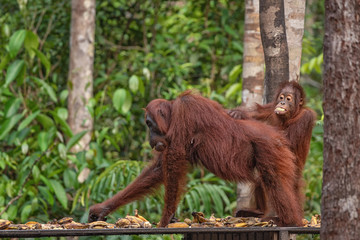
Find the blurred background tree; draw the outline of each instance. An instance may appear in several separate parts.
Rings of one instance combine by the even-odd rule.
[[[0,181],[0,217],[18,222],[30,220],[44,221],[69,214],[79,221],[86,221],[88,205],[102,201],[131,182],[139,173],[151,156],[142,110],[151,99],[158,98],[172,99],[185,89],[197,89],[205,96],[215,100],[229,108],[239,105],[242,100],[242,75],[245,5],[236,1],[162,1],[158,0],[150,1],[120,0],[96,2],[93,96],[86,106],[94,120],[94,128],[89,149],[72,154],[70,150],[85,134],[73,132],[68,123],[68,87],[71,2],[56,0],[24,1],[3,0],[0,5],[0,106]],[[322,169],[322,74],[323,1],[310,3],[307,7],[307,21],[312,21],[305,28],[300,82],[307,91],[308,105],[317,111],[319,120],[314,130],[311,148],[304,174],[306,182],[306,217],[320,212],[320,204]],[[177,218],[189,217],[192,211],[203,211],[209,215],[213,212],[218,216],[231,215],[236,205],[236,186],[198,169],[189,175],[188,191],[178,209]],[[163,202],[161,190],[157,195],[127,205],[111,215],[111,221],[138,208],[142,215],[154,221],[160,218]],[[87,178],[83,179],[80,173],[87,168],[91,170]]]

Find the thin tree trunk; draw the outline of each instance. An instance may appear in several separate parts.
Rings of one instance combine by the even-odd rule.
[[[345,1],[333,0],[327,0],[325,6],[324,68],[324,105],[324,153],[323,186],[321,212],[322,218],[321,239],[331,240],[336,239],[360,239],[360,123],[360,4],[360,0],[349,0]]]
[[[265,103],[271,102],[277,88],[282,82],[289,80],[289,60],[284,13],[284,2],[277,0],[260,0],[260,29],[262,42],[264,51],[266,70],[265,74],[264,95]]]
[[[289,81],[299,81],[300,77],[301,58],[302,52],[302,42],[304,31],[304,24],[306,4],[306,0],[285,0],[284,2],[285,10],[285,14],[286,34],[288,46],[289,56]]]
[[[263,88],[264,78],[264,54],[261,40],[259,20],[259,1],[255,0],[247,0],[245,7],[246,8],[245,17],[244,50],[243,70],[242,75],[243,79],[242,94],[242,102],[245,107],[251,106],[255,103],[262,103]]]
[[[262,104],[264,76],[264,55],[261,41],[259,19],[259,1],[255,0],[247,0],[245,4],[246,11],[245,12],[245,22],[243,68],[242,76],[243,80],[242,91],[242,106],[247,107],[253,106],[256,103]],[[252,187],[250,183],[238,183],[237,188],[237,209],[252,208],[256,208],[255,202],[252,196]]]
[[[69,117],[68,122],[74,134],[75,134],[87,129],[88,132],[72,150],[76,152],[87,149],[90,142],[93,126],[93,119],[86,106],[93,95],[93,71],[94,49],[95,19],[95,0],[72,0],[72,9],[70,54],[69,75],[69,83],[68,81],[69,91],[68,103]]]

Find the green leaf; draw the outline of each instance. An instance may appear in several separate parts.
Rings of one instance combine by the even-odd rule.
[[[63,176],[64,182],[65,187],[68,188],[75,188],[77,184],[77,180],[75,171],[71,169],[66,169],[64,172]]]
[[[88,131],[86,130],[84,131],[83,131],[77,134],[70,138],[66,146],[66,149],[67,151],[73,147]]]
[[[49,204],[51,207],[54,203],[54,198],[52,193],[50,193],[49,189],[46,187],[42,186],[38,186],[38,188],[41,194]]]
[[[124,114],[125,114],[130,110],[132,103],[132,99],[131,95],[129,91],[126,91],[126,97],[121,109]]]
[[[27,205],[22,209],[21,214],[21,222],[25,222],[27,221],[32,210],[32,209],[31,205]]]
[[[22,70],[24,66],[25,63],[24,60],[15,60],[7,69],[7,71],[5,79],[5,87],[6,87],[14,80],[15,80],[18,75]]]
[[[121,113],[125,114],[130,110],[132,102],[132,98],[130,93],[126,90],[122,88],[116,90],[113,96],[113,104],[116,110]]]
[[[192,198],[191,199],[190,195],[186,194],[185,197],[186,202],[189,208],[190,209],[194,209]]]
[[[40,175],[40,168],[39,170],[38,166],[35,165],[32,170],[32,175],[34,179],[35,182],[37,183],[39,181]]]
[[[231,70],[229,74],[229,78],[230,82],[235,82],[240,74],[241,74],[242,70],[242,66],[241,65],[237,65],[235,66],[234,66],[232,70]]]
[[[40,175],[40,179],[41,179],[44,184],[45,182],[45,184],[47,187],[47,189],[52,189],[52,186],[50,182],[44,175]]]
[[[38,144],[40,148],[41,151],[43,152],[47,150],[48,146],[48,136],[47,132],[46,132],[43,131],[38,134]]]
[[[129,80],[129,86],[130,90],[134,93],[136,93],[137,90],[138,92],[139,84],[139,79],[136,75],[132,75]]]
[[[2,28],[2,32],[4,36],[9,37],[10,35],[10,28],[8,24],[3,24]]]
[[[209,212],[211,208],[211,202],[209,194],[207,193],[203,185],[199,185],[195,187],[195,188],[199,195],[201,200],[202,200],[203,203],[202,204],[204,208],[207,212]]]
[[[46,91],[51,99],[55,102],[57,102],[57,97],[55,92],[53,88],[47,83],[43,80],[36,77],[31,77],[31,79],[33,79],[36,83],[45,88]]]
[[[95,151],[92,149],[90,149],[86,151],[85,156],[86,161],[92,161],[94,159],[95,155]]]
[[[0,71],[2,71],[9,62],[10,60],[11,59],[9,54],[6,54],[8,55],[4,55],[6,56],[1,58],[0,67]]]
[[[18,128],[18,131],[20,131],[26,127],[40,114],[40,110],[39,110],[35,112],[30,115],[22,121]]]
[[[68,116],[68,110],[65,108],[59,108],[58,107],[57,112],[58,117],[59,117],[65,121],[67,120]]]
[[[78,189],[73,200],[73,202],[72,207],[70,212],[72,213],[75,209],[77,204],[79,201],[80,194],[83,193],[84,189],[84,187],[83,187],[79,189]]]
[[[200,205],[200,199],[201,199],[196,190],[197,189],[192,189],[192,191],[190,191],[190,195],[191,195],[193,202],[192,200],[194,207],[194,211],[201,211],[200,207],[201,203]]]
[[[59,143],[58,145],[58,149],[59,155],[61,159],[66,160],[67,152],[66,147],[63,143]]]
[[[310,71],[312,71],[316,63],[317,58],[316,60],[316,58],[312,58],[309,63],[309,67]]]
[[[63,207],[64,209],[68,209],[68,201],[65,190],[61,184],[61,183],[56,180],[51,179],[51,180],[48,181],[50,182],[56,196],[59,201]]]
[[[190,62],[186,63],[185,63],[181,65],[180,64],[180,68],[184,69],[188,68],[193,67],[194,64]]]
[[[5,110],[4,112],[5,118],[8,118],[12,116],[17,113],[17,112],[19,108],[21,103],[21,99],[19,98],[13,98],[7,102],[5,106]]]
[[[144,69],[143,67],[143,74],[148,82],[150,79],[151,74],[149,69],[145,67]]]
[[[233,37],[236,38],[239,36],[239,32],[238,34],[237,32],[233,30],[233,28],[228,25],[225,25],[224,28],[225,31]]]
[[[144,84],[141,78],[139,78],[139,91],[142,97],[144,97],[145,93],[145,89]]]
[[[214,204],[213,208],[215,208],[217,213],[221,216],[222,216],[224,211],[223,202],[218,192],[222,190],[218,187],[220,186],[214,186],[210,184],[205,184],[205,186],[208,190],[210,194]]]
[[[44,129],[48,129],[55,125],[53,120],[49,117],[47,115],[43,114],[42,115],[41,113],[36,116],[36,120],[40,122]]]
[[[18,208],[19,207],[15,205],[11,205],[6,212],[7,212],[8,216],[9,216],[9,220],[11,219],[15,219],[17,216]]]
[[[69,93],[67,89],[66,89],[62,91],[61,90],[60,96],[60,100],[61,104],[65,104],[66,101]]]
[[[236,95],[237,93],[241,93],[242,85],[239,83],[234,83],[236,84],[232,84],[226,92],[225,96],[226,98],[227,99],[231,97]]]
[[[10,38],[9,45],[9,49],[10,57],[13,58],[16,56],[20,49],[25,39],[26,35],[26,30],[17,30]]]
[[[22,117],[24,115],[20,114],[17,114],[9,118],[1,125],[0,130],[0,140],[3,140]]]
[[[116,110],[119,112],[121,111],[121,108],[124,102],[125,102],[126,94],[126,90],[121,88],[122,89],[118,89],[114,92],[112,100],[113,100],[113,104]]]
[[[31,31],[27,30],[25,39],[24,44],[25,49],[28,51],[30,58],[34,58],[35,54],[35,49],[38,49],[39,43],[38,36]]]
[[[41,52],[39,50],[35,49],[34,50],[36,55],[40,60],[41,62],[44,66],[46,70],[46,77],[44,78],[47,78],[49,74],[51,68],[51,64],[47,57]]]
[[[24,154],[24,155],[28,153],[29,147],[27,143],[23,143],[21,146],[22,153]]]
[[[67,122],[58,116],[56,112],[52,111],[50,111],[50,112],[55,120],[56,120],[56,121],[59,125],[60,123],[61,129],[68,137],[72,137],[73,135],[72,131],[70,127]]]
[[[17,86],[22,86],[24,83],[27,71],[26,66],[26,64],[23,64],[23,65],[20,69],[19,73],[18,73],[16,78]]]

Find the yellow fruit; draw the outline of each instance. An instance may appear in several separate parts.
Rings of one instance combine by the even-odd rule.
[[[171,223],[167,225],[167,228],[189,228],[189,225],[187,223],[183,222],[178,222],[174,223]]]
[[[0,219],[0,229],[4,229],[8,227],[12,222],[8,220],[2,219]]]
[[[125,227],[130,225],[131,223],[129,219],[124,218],[120,218],[116,223],[116,226],[122,228],[120,227]]]
[[[148,220],[143,217],[142,216],[138,214],[138,210],[136,209],[135,209],[135,217],[139,218],[140,219],[145,222],[148,222]]]
[[[232,226],[236,227],[246,227],[249,225],[246,223],[237,223]]]

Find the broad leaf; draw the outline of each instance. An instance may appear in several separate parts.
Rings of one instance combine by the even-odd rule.
[[[39,113],[40,115],[40,110],[39,110],[35,112],[30,115],[22,121],[18,128],[18,131],[20,131],[29,125],[38,115]]]
[[[73,135],[72,130],[66,121],[59,117],[57,113],[53,111],[50,111],[50,112],[57,123],[60,124],[61,128],[61,129],[68,137],[72,137]]]
[[[3,123],[0,128],[0,140],[3,140],[12,129],[22,117],[24,115],[20,114],[17,114],[8,119],[4,122]]]
[[[26,142],[22,144],[21,147],[22,153],[25,155],[28,153],[29,147],[27,143]]]
[[[145,77],[148,82],[150,79],[151,74],[149,69],[147,68],[143,68],[143,74]]]
[[[49,189],[43,186],[38,186],[37,188],[39,189],[40,193],[43,197],[49,204],[51,207],[54,203],[54,198],[52,193],[50,193]]]
[[[31,77],[31,79],[33,79],[36,83],[45,88],[46,91],[50,98],[55,102],[57,102],[57,98],[56,94],[54,90],[51,86],[52,85],[50,85],[43,80],[39,78],[35,77]]]
[[[65,121],[67,120],[68,116],[68,110],[65,108],[59,108],[58,107],[57,112],[58,117],[59,117]]]
[[[33,177],[35,182],[38,183],[38,182],[40,178],[40,170],[37,165],[34,165],[32,171],[32,177]]]
[[[25,39],[24,44],[25,49],[27,50],[31,58],[34,58],[35,54],[35,49],[38,49],[39,43],[38,36],[31,31],[27,30],[29,31],[26,31],[26,35]]]
[[[130,110],[132,103],[132,98],[130,92],[122,88],[116,90],[113,96],[113,104],[116,110],[121,113],[125,114]]]
[[[239,83],[234,83],[236,84],[232,84],[226,92],[225,96],[227,99],[231,97],[236,95],[237,93],[241,93],[242,85]]]
[[[130,110],[132,103],[132,99],[131,95],[129,91],[126,91],[126,97],[121,109],[124,114],[125,114]]]
[[[125,101],[126,95],[126,90],[122,88],[120,89],[118,89],[114,92],[112,100],[113,100],[113,104],[116,110],[119,112],[121,111],[121,108]]]
[[[46,132],[43,131],[38,134],[38,144],[40,148],[41,151],[43,152],[47,150],[48,146],[48,136],[47,132]]]
[[[69,93],[67,89],[66,89],[62,91],[61,90],[60,97],[60,102],[64,105],[67,99]]]
[[[11,59],[9,54],[6,55],[2,57],[1,58],[0,67],[0,71],[2,71],[6,66],[9,62],[10,60]]]
[[[29,203],[29,205],[24,205],[26,206],[22,208],[21,215],[21,222],[25,222],[27,221],[30,214],[32,210],[32,207]]]
[[[66,146],[66,149],[67,151],[73,147],[88,131],[84,130],[86,131],[83,131],[77,134],[70,138]]]
[[[7,102],[5,106],[5,110],[4,112],[5,118],[8,118],[12,116],[17,113],[21,103],[21,99],[19,98],[13,98]]]
[[[50,182],[56,196],[59,201],[63,207],[64,209],[68,209],[68,201],[65,190],[61,184],[61,183],[56,180],[51,179],[51,180],[48,181]]]
[[[235,66],[234,66],[229,75],[229,79],[231,83],[232,82],[236,81],[239,75],[241,74],[242,70],[242,65],[237,65]]]
[[[67,152],[65,145],[63,143],[59,143],[58,145],[58,149],[59,155],[61,159],[66,160]]]
[[[37,121],[39,121],[41,125],[42,125],[44,129],[48,129],[53,126],[55,125],[53,120],[49,117],[47,115],[43,114],[39,113],[41,114],[39,114],[35,117]]]
[[[36,49],[34,49],[36,55],[40,60],[41,62],[44,66],[46,70],[46,79],[49,73],[51,68],[51,64],[49,60],[43,53]]]
[[[5,87],[7,87],[11,82],[15,80],[18,75],[21,71],[24,66],[25,63],[24,60],[16,60],[8,67],[5,79]]]
[[[17,215],[18,211],[18,206],[14,205],[10,205],[10,206],[6,212],[8,214],[8,218],[11,219],[15,219]]]
[[[66,188],[74,188],[77,184],[76,174],[74,170],[70,169],[66,169],[63,174],[64,184]]]
[[[132,92],[135,93],[138,91],[139,85],[139,79],[136,75],[132,75],[129,80],[129,87]]]
[[[11,37],[9,43],[9,49],[10,57],[13,58],[16,56],[24,42],[26,35],[26,30],[17,30]]]

